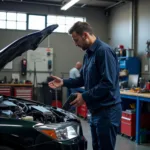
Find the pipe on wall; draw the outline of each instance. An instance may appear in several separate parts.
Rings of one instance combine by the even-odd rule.
[[[137,0],[133,0],[132,3],[132,38],[131,45],[133,50],[134,48],[134,55],[138,54],[137,53],[137,7],[138,3],[137,5]]]

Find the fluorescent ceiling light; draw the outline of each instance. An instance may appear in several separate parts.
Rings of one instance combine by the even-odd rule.
[[[66,10],[70,8],[72,6],[80,0],[71,0],[63,6],[62,5],[61,10]]]

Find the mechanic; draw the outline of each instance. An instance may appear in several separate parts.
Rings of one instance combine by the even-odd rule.
[[[69,73],[69,77],[74,79],[75,78],[79,77],[80,75],[80,70],[82,66],[82,63],[81,62],[77,62],[75,66],[75,67],[72,68]]]
[[[82,66],[82,63],[81,62],[77,62],[75,66],[75,67],[72,68],[69,73],[69,77],[73,79],[78,78],[76,77],[80,77],[80,70]],[[77,88],[72,88],[70,89],[70,93],[79,93],[77,92],[82,93],[85,91],[84,88],[85,87],[79,87]]]
[[[52,76],[54,80],[48,83],[51,88],[56,88],[61,86],[65,86],[69,88],[73,88],[85,86],[85,92],[81,93],[77,93],[77,97],[71,104],[77,107],[81,105],[85,102],[89,111],[91,112],[91,117],[90,122],[91,132],[92,138],[93,150],[114,150],[115,148],[116,138],[117,134],[117,130],[120,124],[121,114],[122,110],[121,106],[121,102],[119,86],[119,67],[117,57],[115,53],[111,47],[107,44],[102,41],[94,35],[92,28],[88,23],[84,22],[76,22],[69,31],[69,34],[71,34],[72,38],[77,46],[81,48],[85,53],[83,61],[83,66],[80,72],[80,77],[73,79],[62,79],[56,76]]]

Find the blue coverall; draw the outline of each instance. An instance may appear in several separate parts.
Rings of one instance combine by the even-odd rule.
[[[78,78],[74,79],[64,79],[64,86],[71,88],[81,87],[84,86],[86,91],[82,93],[82,96],[86,103],[87,107],[91,113],[91,118],[90,123],[92,138],[93,150],[114,150],[115,146],[117,133],[117,129],[120,123],[122,109],[121,108],[121,102],[119,86],[119,66],[117,57],[115,53],[111,47],[97,38],[96,40],[91,47],[86,50],[86,54],[85,54],[83,62],[83,66],[80,73],[82,75]]]

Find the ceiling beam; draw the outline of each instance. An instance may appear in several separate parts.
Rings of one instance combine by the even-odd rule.
[[[132,0],[120,0],[114,4],[111,5],[105,8],[105,10],[111,9],[112,8],[118,5],[128,2],[132,2]]]
[[[61,2],[54,2],[50,0],[1,0],[0,2],[13,2],[20,3],[35,4],[41,5],[54,6],[61,7],[65,2],[65,0],[61,0]],[[106,10],[116,6],[124,2],[129,1],[134,1],[132,0],[98,0],[96,1],[103,2],[101,1],[106,2],[115,2],[113,3],[115,4],[111,5],[104,10]],[[82,8],[86,6],[86,7],[99,7],[97,6],[91,6],[89,5],[87,6],[86,2],[85,4],[78,5],[74,5],[73,7],[80,8]]]
[[[101,1],[104,2],[102,1],[107,2],[118,2],[120,0],[95,0],[101,2]]]
[[[122,0],[95,0],[101,2],[101,1],[108,2],[118,2]],[[128,1],[133,1],[131,0],[125,0]]]
[[[42,5],[55,6],[61,7],[63,5],[60,3],[58,3],[50,1],[46,0],[48,1],[42,0],[36,0],[38,1],[30,0],[25,0],[19,1],[21,0],[17,1],[19,0],[3,0],[3,2],[12,2],[21,3],[34,4]]]

